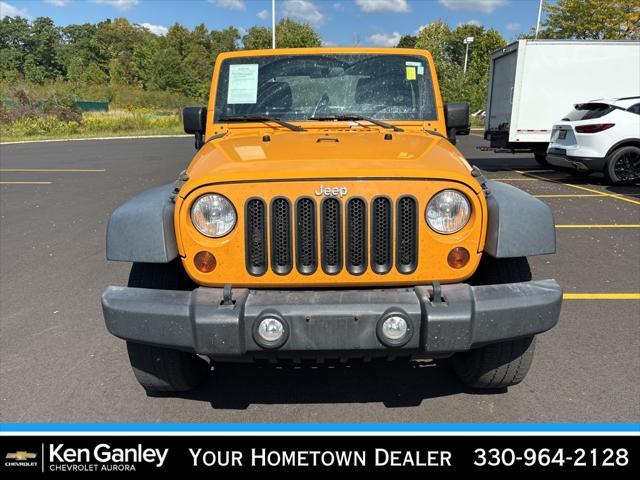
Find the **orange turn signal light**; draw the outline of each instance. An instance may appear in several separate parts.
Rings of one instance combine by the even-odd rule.
[[[470,254],[465,248],[461,247],[456,247],[450,251],[447,258],[448,263],[451,268],[458,269],[463,268],[468,262],[470,258]]]
[[[194,263],[196,267],[200,272],[205,273],[209,273],[213,271],[216,267],[216,260],[213,254],[207,251],[200,251],[195,255],[194,259]]]

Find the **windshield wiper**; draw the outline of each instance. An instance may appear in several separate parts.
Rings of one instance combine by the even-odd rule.
[[[240,115],[238,116],[221,116],[218,120],[225,121],[240,121],[251,122],[255,121],[260,122],[272,122],[287,128],[294,131],[306,131],[305,129],[299,126],[282,120],[276,117],[263,115]]]
[[[346,114],[344,115],[316,116],[313,116],[307,119],[309,120],[322,121],[356,121],[360,120],[369,122],[383,128],[390,129],[400,132],[404,131],[403,129],[395,125],[368,117],[359,115],[351,114]]]

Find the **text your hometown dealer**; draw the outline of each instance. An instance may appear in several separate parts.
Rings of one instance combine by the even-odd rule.
[[[91,449],[87,448],[65,448],[65,444],[49,444],[49,460],[53,463],[99,463],[103,464],[112,463],[121,463],[125,464],[146,463],[152,464],[158,467],[162,467],[166,459],[169,449],[151,448],[145,448],[140,444],[130,448],[113,448],[104,442]]]
[[[372,452],[361,450],[284,450],[286,451],[253,448],[248,455],[241,451],[236,450],[224,451],[217,451],[189,448],[189,452],[192,458],[192,467],[242,467],[246,466],[259,467],[299,467],[366,466],[370,465],[390,467],[451,467],[452,455],[450,451],[430,450],[402,451],[377,448]]]

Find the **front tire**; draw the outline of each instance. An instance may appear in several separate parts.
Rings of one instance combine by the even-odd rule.
[[[633,184],[640,181],[640,148],[635,146],[626,146],[616,150],[607,156],[604,172],[607,179],[611,184]]]
[[[131,342],[127,342],[127,349],[131,365],[136,379],[149,393],[158,392],[178,392],[191,390],[201,384],[208,375],[210,368],[207,362],[194,354],[176,350]]]
[[[452,358],[453,370],[464,384],[470,388],[483,389],[501,389],[518,384],[523,380],[531,367],[535,346],[535,338],[532,336],[524,338],[488,345],[465,352],[456,353]],[[509,258],[497,259],[485,254],[474,276],[469,282],[473,285],[489,285],[530,281],[532,276],[529,264],[526,257]]]
[[[130,361],[135,377],[147,392],[176,392],[192,390],[205,380],[210,370],[209,363],[195,354],[172,349],[127,341],[127,349]],[[133,263],[128,282],[128,287],[145,288],[160,290],[192,290],[196,286],[186,274],[180,260],[177,259],[167,264]]]
[[[518,384],[524,379],[532,364],[535,347],[535,337],[528,337],[520,339],[490,345],[454,355],[453,360],[453,368],[460,379],[467,387],[479,389],[501,389]]]

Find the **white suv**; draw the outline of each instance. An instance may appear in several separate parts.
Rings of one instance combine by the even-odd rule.
[[[547,152],[547,161],[550,165],[569,168],[579,172],[603,171],[607,179],[613,184],[640,182],[640,97],[628,97],[626,98],[596,100],[577,105],[567,116],[553,126],[550,143]]]

